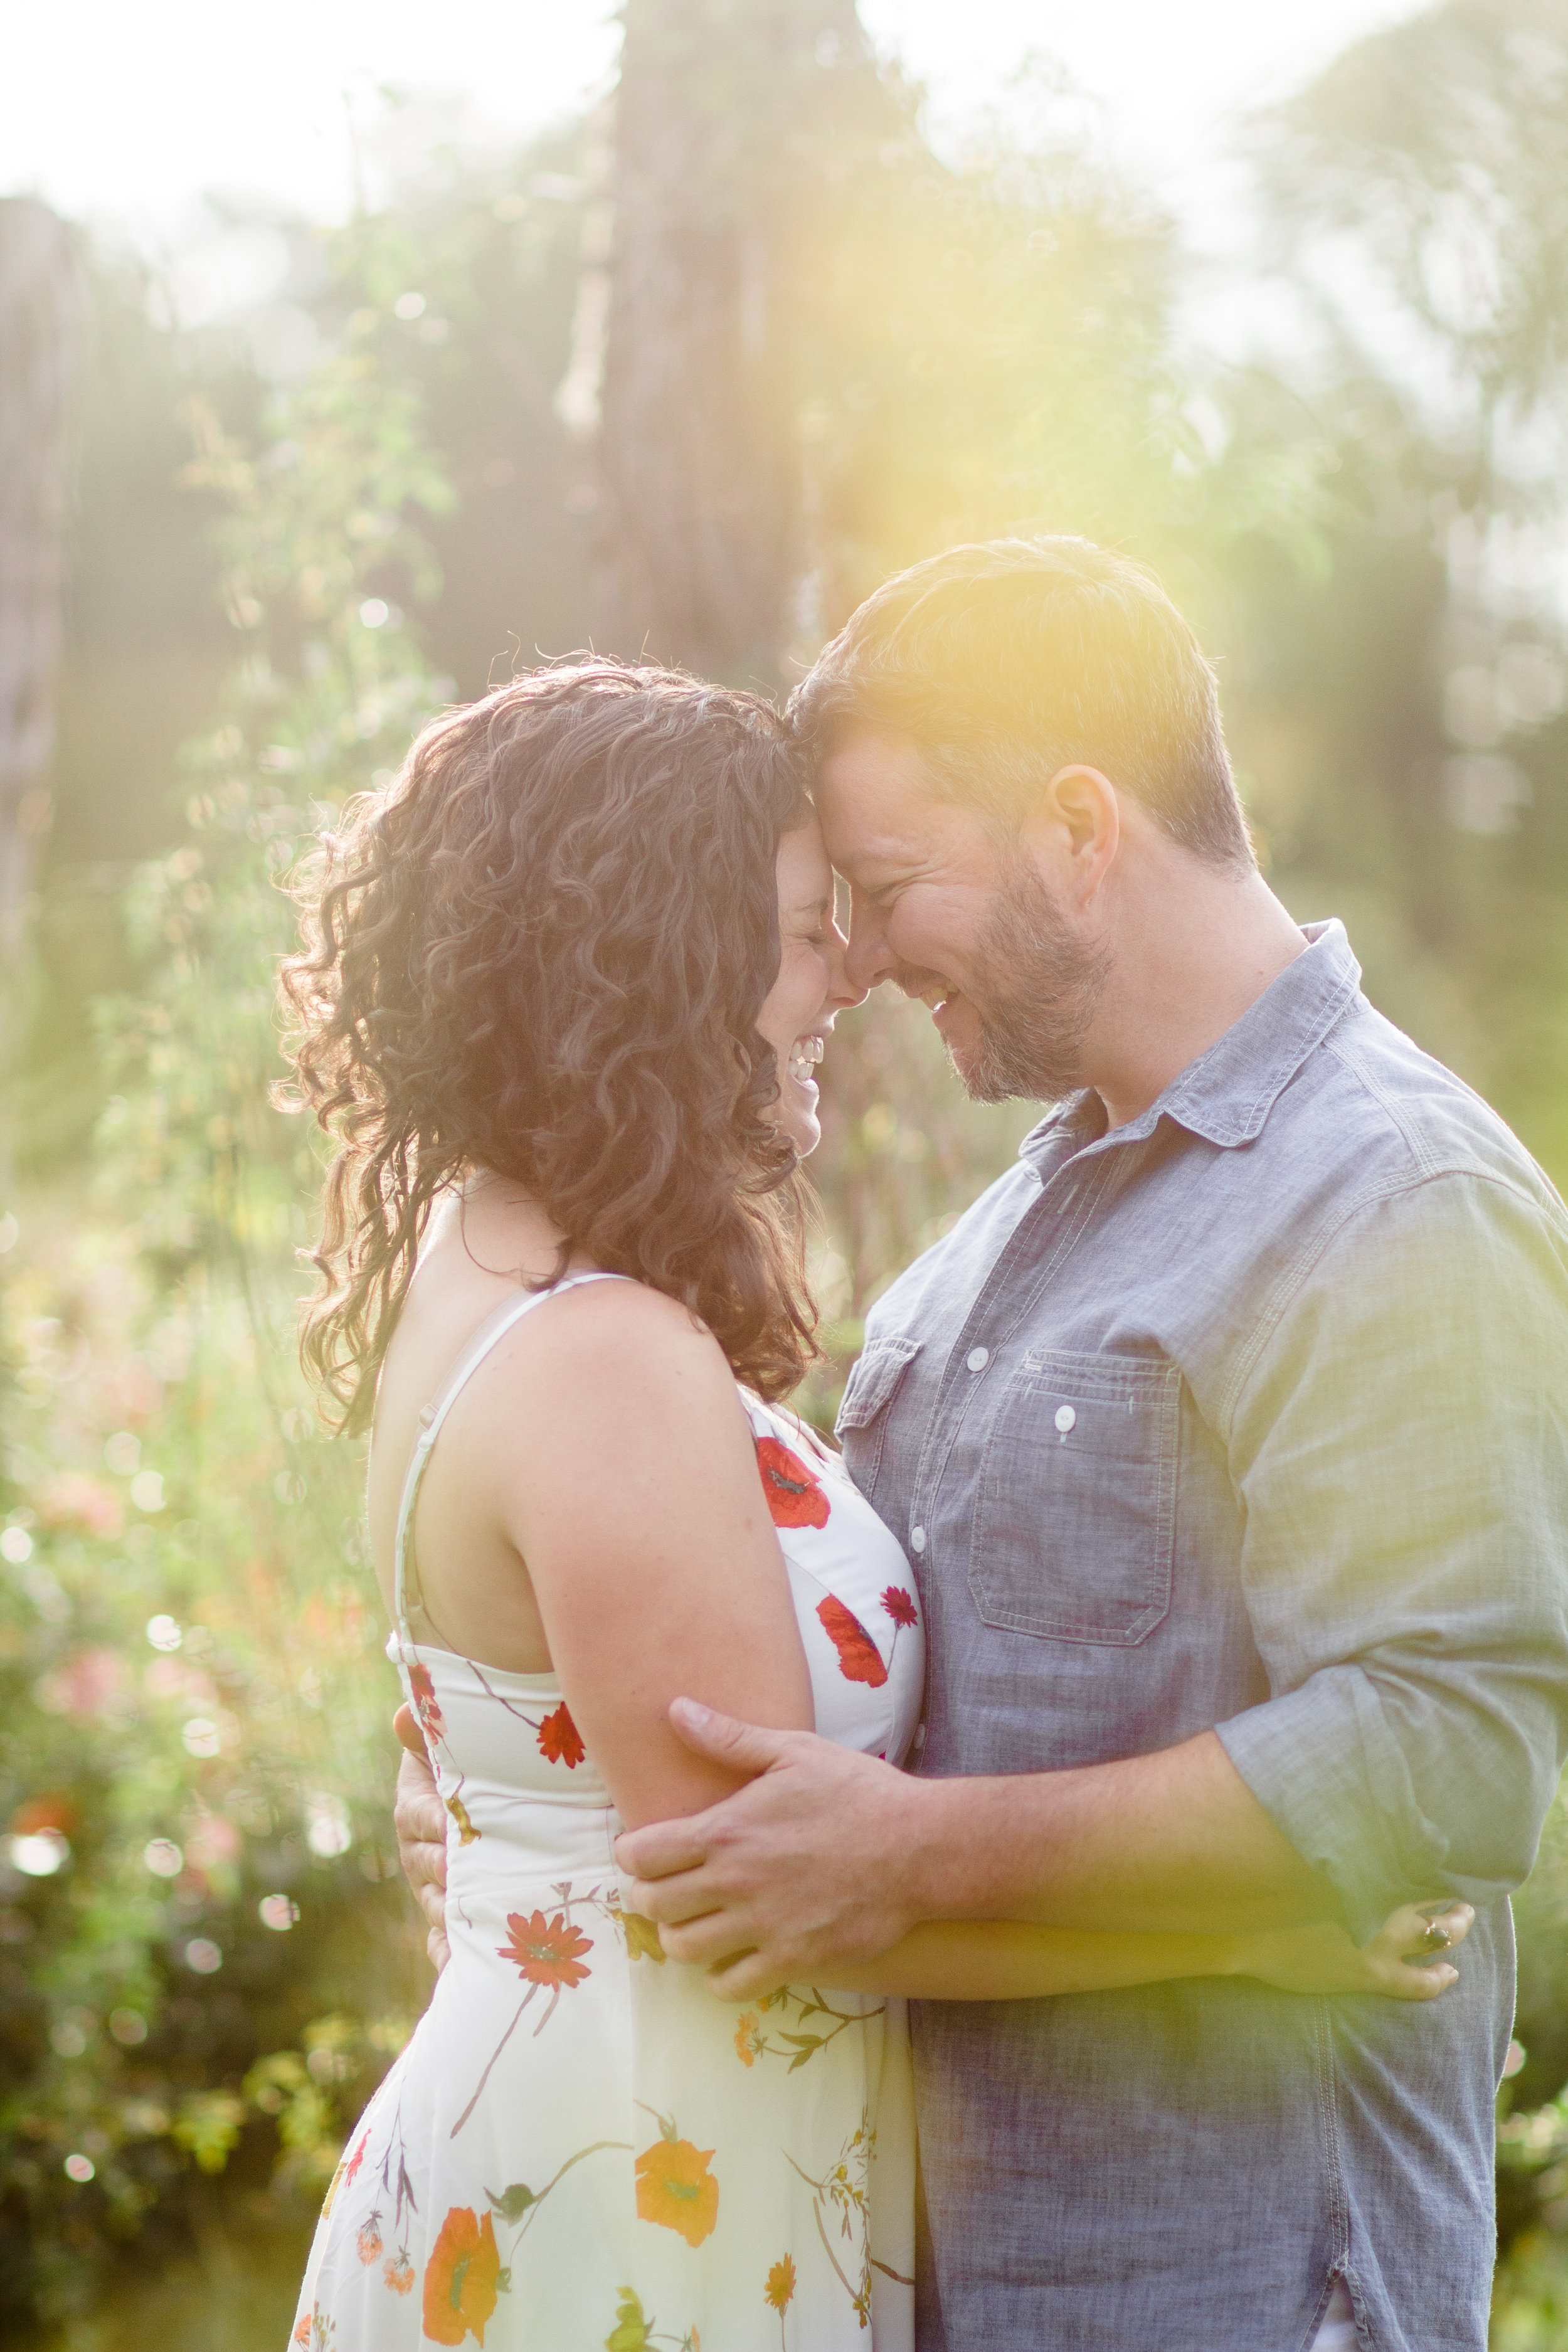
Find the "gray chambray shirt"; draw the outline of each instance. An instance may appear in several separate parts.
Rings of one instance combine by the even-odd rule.
[[[1362,1937],[1402,1902],[1453,1891],[1479,1906],[1457,1989],[1430,2009],[1360,1995],[1312,2000],[1229,1979],[1007,2004],[918,2003],[913,2024],[927,2233],[921,2280],[921,2352],[1302,2352],[1341,2273],[1371,2352],[1483,2352],[1493,2251],[1493,2100],[1513,2009],[1509,1890],[1529,1871],[1568,1732],[1568,1213],[1522,1147],[1479,1098],[1370,1008],[1342,927],[1330,922],[1240,1021],[1135,1120],[1108,1134],[1098,1096],[1075,1097],[1036,1128],[1007,1173],[876,1305],[839,1420],[851,1473],[918,1565],[930,1651],[926,1774],[1024,1773],[1090,1764],[1169,1746],[1210,1727],[1282,1832],[1333,1885]]]

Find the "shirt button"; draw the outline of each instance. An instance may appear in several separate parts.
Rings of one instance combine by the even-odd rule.
[[[1055,1426],[1064,1436],[1075,1427],[1077,1416],[1075,1409],[1069,1404],[1062,1404],[1057,1411],[1055,1416]]]
[[[910,1531],[910,1547],[917,1555],[924,1554],[927,1540],[926,1531],[922,1526],[914,1526]]]
[[[975,1347],[966,1358],[967,1368],[975,1373],[984,1370],[989,1361],[989,1350],[984,1347]]]

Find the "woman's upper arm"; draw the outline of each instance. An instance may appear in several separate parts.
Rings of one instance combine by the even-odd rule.
[[[733,1790],[735,1778],[691,1754],[676,1738],[667,1716],[670,1699],[684,1693],[746,1720],[774,1727],[812,1727],[811,1690],[783,1558],[757,1471],[753,1436],[731,1370],[714,1339],[679,1305],[637,1286],[607,1284],[576,1294],[535,1346],[517,1349],[498,1402],[509,1423],[501,1495],[507,1532],[527,1565],[555,1669],[577,1727],[628,1826],[700,1810]]]

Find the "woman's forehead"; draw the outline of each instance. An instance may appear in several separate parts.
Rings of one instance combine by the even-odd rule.
[[[777,862],[778,885],[781,902],[795,906],[816,905],[832,898],[833,876],[817,819],[814,813],[805,824],[791,829],[781,839]]]

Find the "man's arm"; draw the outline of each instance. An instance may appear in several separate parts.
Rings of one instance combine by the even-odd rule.
[[[702,1814],[623,1834],[616,1856],[633,1879],[627,1906],[657,1920],[672,1958],[727,1967],[721,1990],[741,2000],[784,1980],[837,1982],[832,1970],[872,1961],[923,1921],[962,1918],[1013,1919],[1080,1929],[1190,1933],[1285,1927],[1339,1916],[1331,1888],[1305,1864],[1249,1791],[1212,1732],[1154,1755],[1079,1770],[1014,1777],[921,1780],[810,1734],[763,1732],[679,1700],[671,1712],[678,1729],[700,1751],[759,1775],[734,1796]]]
[[[1230,1759],[1283,1834],[1335,1885],[1352,1931],[1362,1936],[1411,1895],[1447,1892],[1480,1905],[1497,1899],[1529,1874],[1568,1738],[1568,1242],[1562,1215],[1531,1196],[1519,1178],[1443,1171],[1369,1206],[1350,1221],[1238,1379],[1226,1437],[1247,1524],[1240,1567],[1252,1630],[1276,1696],[1217,1728]]]
[[[1256,1637],[1278,1696],[1223,1727],[1160,1753],[1078,1771],[983,1780],[919,1781],[799,1736],[777,1744],[723,1723],[682,1730],[766,1776],[708,1813],[621,1841],[636,1906],[677,1927],[665,1940],[677,1956],[710,1962],[752,1950],[732,1990],[871,1958],[923,1918],[1011,1916],[1079,1927],[1259,1927],[1341,1916],[1363,1937],[1403,1901],[1444,1894],[1492,1900],[1529,1871],[1568,1725],[1568,1601],[1562,1532],[1568,1524],[1568,1282],[1561,1228],[1524,1193],[1479,1177],[1447,1174],[1374,1205],[1344,1232],[1238,1370],[1226,1430],[1247,1520],[1242,1570]]]

